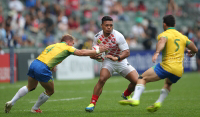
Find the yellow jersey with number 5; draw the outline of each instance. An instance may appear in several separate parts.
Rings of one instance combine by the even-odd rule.
[[[60,42],[62,43],[58,43],[47,46],[44,50],[36,59],[37,59],[44,63],[51,69],[55,66],[61,62],[67,57],[75,52],[76,48],[72,47],[74,46],[69,46],[64,42]]]
[[[184,71],[183,62],[184,58],[184,54],[185,48],[189,45],[191,41],[185,36],[183,35],[174,28],[172,26],[165,31],[158,35],[157,40],[160,40],[161,37],[165,37],[167,40],[167,41],[163,50],[162,51],[162,62],[160,64],[164,70],[165,70],[179,77],[181,77]]]

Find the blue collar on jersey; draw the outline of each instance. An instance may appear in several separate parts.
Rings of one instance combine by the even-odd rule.
[[[171,29],[176,29],[174,27],[170,27],[166,30]]]

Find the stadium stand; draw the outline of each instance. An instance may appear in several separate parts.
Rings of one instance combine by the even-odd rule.
[[[199,9],[200,5],[198,0],[157,0],[159,1],[151,0],[144,1],[140,0],[99,0],[95,1],[91,0],[26,0],[2,0],[0,3],[0,16],[1,32],[6,31],[5,27],[6,23],[10,23],[14,37],[16,41],[15,46],[17,48],[21,48],[34,47],[32,48],[44,47],[50,44],[58,42],[61,36],[66,33],[72,34],[76,38],[78,43],[76,46],[80,49],[86,42],[92,38],[90,37],[100,30],[101,21],[102,15],[110,15],[114,20],[114,28],[124,34],[131,49],[135,50],[146,49],[155,49],[156,37],[159,33],[163,31],[162,26],[162,17],[166,14],[171,14],[175,15],[177,20],[176,24],[176,28],[183,33],[188,36],[187,34],[190,34],[190,38],[194,41],[196,40],[196,34],[198,30],[196,23],[198,23],[198,19]],[[134,35],[133,31],[133,27],[138,25],[139,23],[144,31],[144,35],[140,36]],[[1,36],[4,34],[1,34],[0,42],[0,46],[4,49],[8,48],[7,44],[6,37]],[[85,31],[84,26],[88,25],[91,20],[95,21],[96,26],[91,27]],[[148,38],[151,45],[144,44]]]

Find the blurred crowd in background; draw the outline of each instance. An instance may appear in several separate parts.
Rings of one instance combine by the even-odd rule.
[[[167,14],[173,14],[176,18],[176,29],[185,35],[196,44],[200,50],[200,17],[196,14],[200,14],[200,1],[196,0],[125,0],[0,0],[0,51],[4,48],[8,48],[10,45],[10,40],[14,39],[14,48],[20,48],[35,47],[33,48],[43,47],[58,42],[62,36],[64,34],[68,33],[72,35],[76,38],[75,47],[79,49],[89,49],[91,48],[94,35],[101,30],[101,18],[106,15],[108,15],[112,17],[114,21],[114,28],[124,35],[131,50],[144,50],[155,49],[156,39],[157,35],[163,31],[162,26],[162,17]],[[198,58],[198,63],[200,66],[200,61]],[[200,58],[199,53],[198,56]]]

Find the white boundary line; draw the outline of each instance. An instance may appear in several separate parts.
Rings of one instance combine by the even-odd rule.
[[[61,101],[65,101],[78,100],[85,98],[83,97],[78,97],[76,98],[71,98],[61,99],[49,100],[46,102],[50,102]],[[149,90],[143,92],[146,93],[158,92],[161,90],[159,89],[155,89],[153,90]],[[120,93],[122,92],[118,90],[116,91],[105,91],[107,90],[103,91],[104,92],[118,92],[116,93],[120,92]],[[29,103],[34,103],[37,101],[32,101]],[[89,92],[91,91],[86,91]]]
[[[148,90],[144,91],[144,93],[148,93],[155,92],[160,92],[162,90],[160,89],[155,89],[153,90]]]
[[[53,100],[49,100],[46,102],[59,101],[64,101],[77,100],[85,98],[83,97],[78,97],[77,98],[73,98],[61,99]],[[29,103],[35,103],[37,101],[32,101]]]
[[[103,93],[121,93],[124,91],[116,90],[112,90],[114,91],[108,90],[103,90]],[[145,93],[158,92],[162,89],[155,89],[153,90],[147,90],[143,92]],[[72,93],[76,91],[68,90],[70,91],[66,91],[60,90],[62,91],[56,91],[54,92],[58,93],[56,92],[61,93],[65,92]],[[84,90],[80,92],[84,93],[90,93],[94,91],[92,90]]]

